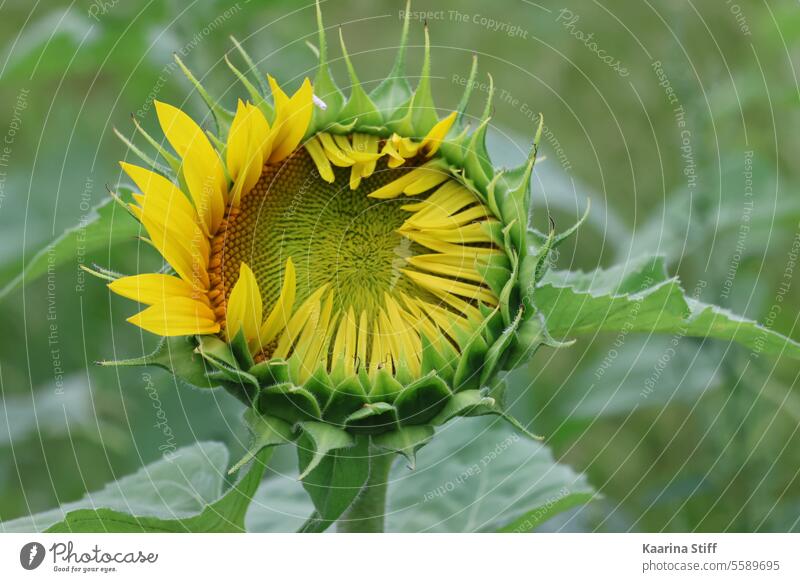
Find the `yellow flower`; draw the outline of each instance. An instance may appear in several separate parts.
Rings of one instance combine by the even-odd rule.
[[[505,171],[493,169],[485,145],[492,90],[477,127],[470,131],[465,114],[477,69],[475,58],[459,108],[439,117],[430,90],[430,42],[425,28],[425,55],[420,82],[412,92],[403,69],[409,26],[406,19],[394,69],[369,95],[361,86],[342,41],[351,90],[345,98],[330,76],[324,31],[318,6],[320,64],[314,80],[305,79],[294,93],[287,93],[272,76],[256,77],[252,59],[237,42],[236,47],[248,68],[243,74],[228,58],[224,59],[249,94],[229,112],[207,92],[181,61],[177,62],[212,111],[217,129],[207,132],[183,111],[159,101],[154,109],[171,151],[136,125],[166,165],[125,140],[147,167],[121,163],[139,191],[123,203],[141,224],[167,266],[159,272],[122,277],[106,272],[110,290],[147,306],[128,321],[166,339],[152,355],[119,363],[161,365],[197,385],[224,387],[252,408],[251,429],[272,431],[277,443],[294,437],[282,422],[303,432],[315,430],[313,422],[344,433],[333,439],[343,447],[362,432],[381,436],[376,445],[409,455],[431,437],[434,426],[458,415],[505,414],[495,396],[503,394],[495,373],[519,361],[523,351],[550,341],[535,309],[526,309],[519,279],[534,281],[556,238],[528,232],[529,186],[537,146],[522,167]]]

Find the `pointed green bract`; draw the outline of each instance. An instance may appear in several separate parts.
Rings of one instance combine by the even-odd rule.
[[[413,470],[416,466],[416,452],[433,438],[435,431],[432,426],[426,425],[420,426],[410,426],[401,428],[396,431],[384,433],[373,438],[373,443],[380,448],[390,452],[398,453],[404,456],[409,464],[409,468]]]
[[[407,0],[402,32],[399,45],[393,66],[387,77],[374,89],[370,96],[385,119],[389,119],[395,110],[410,98],[412,92],[405,74],[405,63],[408,40],[410,19],[410,0]]]

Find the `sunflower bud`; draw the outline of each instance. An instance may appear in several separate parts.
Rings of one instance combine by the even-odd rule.
[[[380,449],[401,453],[413,463],[415,451],[433,436],[435,427],[457,416],[504,414],[498,373],[521,363],[541,344],[554,345],[528,295],[547,267],[548,255],[561,239],[553,233],[540,234],[528,229],[530,176],[536,159],[537,132],[529,159],[522,167],[502,172],[493,168],[485,144],[493,91],[477,129],[471,132],[462,124],[476,72],[475,60],[460,108],[439,119],[430,92],[429,38],[425,29],[425,58],[419,85],[412,93],[402,71],[408,22],[396,64],[388,79],[368,96],[360,84],[342,42],[352,90],[346,99],[330,77],[324,33],[320,25],[320,73],[290,95],[270,76],[268,95],[228,62],[251,96],[229,113],[210,97],[184,65],[179,63],[209,103],[217,121],[217,134],[211,138],[186,113],[166,103],[155,103],[160,126],[176,155],[160,150],[176,174],[165,176],[155,170],[125,163],[121,166],[140,189],[128,206],[172,270],[168,273],[148,273],[115,279],[108,286],[115,292],[148,306],[128,321],[166,339],[154,355],[128,363],[161,365],[196,386],[222,386],[248,406],[247,421],[254,435],[253,448],[243,462],[264,447],[306,438],[313,451],[302,473],[307,476],[330,451],[351,447],[365,435]],[[253,61],[237,43],[247,65]]]

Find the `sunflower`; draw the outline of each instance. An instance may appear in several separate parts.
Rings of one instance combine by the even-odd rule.
[[[484,146],[493,90],[474,128],[465,114],[478,69],[475,57],[459,107],[439,117],[430,92],[430,39],[425,26],[424,62],[418,86],[412,91],[404,73],[409,21],[405,19],[398,56],[388,77],[368,94],[359,81],[339,32],[351,88],[346,98],[331,77],[325,33],[318,5],[319,65],[315,80],[304,79],[296,91],[287,93],[272,76],[261,77],[248,53],[234,40],[236,52],[247,66],[244,73],[226,57],[226,62],[247,93],[230,112],[212,97],[178,58],[177,62],[211,109],[216,127],[208,132],[182,110],[157,100],[154,110],[170,148],[135,125],[158,155],[152,157],[125,140],[147,167],[120,162],[139,192],[122,203],[142,225],[149,242],[165,260],[164,271],[119,277],[104,271],[112,291],[146,306],[127,321],[165,339],[154,355],[124,363],[158,364],[196,385],[225,387],[248,405],[251,429],[273,435],[255,439],[254,448],[291,440],[321,424],[338,432],[337,446],[349,446],[359,434],[373,435],[375,444],[410,456],[433,435],[433,427],[459,415],[504,414],[498,372],[520,363],[540,344],[554,345],[520,280],[532,288],[546,264],[548,253],[562,238],[528,229],[529,187],[541,122],[528,161],[517,169],[495,170]]]

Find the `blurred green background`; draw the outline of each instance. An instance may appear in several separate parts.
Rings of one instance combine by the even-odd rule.
[[[798,70],[800,14],[795,1],[625,2],[430,1],[413,16],[408,74],[413,77],[421,64],[422,21],[427,18],[433,41],[434,95],[443,111],[457,104],[473,53],[479,57],[479,83],[470,114],[480,115],[490,72],[497,87],[491,137],[497,165],[513,165],[523,159],[535,128],[535,113],[544,113],[543,161],[536,169],[533,222],[542,228],[551,217],[562,231],[592,202],[591,220],[560,252],[557,268],[586,269],[618,263],[646,253],[664,254],[691,294],[769,324],[796,340],[800,286],[790,251],[800,230]],[[783,531],[800,529],[800,400],[796,362],[758,357],[734,345],[682,338],[602,336],[581,338],[571,350],[539,352],[528,367],[513,374],[510,396],[515,414],[544,435],[559,460],[584,473],[604,498],[552,520],[544,529],[571,531]],[[317,62],[306,41],[316,42],[313,5],[305,1],[106,2],[4,2],[0,16],[0,288],[18,273],[22,262],[67,228],[80,223],[120,178],[117,162],[127,154],[112,128],[132,137],[132,114],[148,129],[156,129],[152,98],[185,105],[197,119],[207,115],[201,101],[171,59],[174,51],[229,108],[243,92],[222,61],[235,35],[257,59],[259,68],[294,88]],[[200,440],[225,441],[236,456],[247,444],[239,405],[227,395],[187,390],[159,370],[100,369],[92,361],[145,354],[156,341],[123,321],[136,309],[130,302],[109,296],[102,282],[83,277],[77,265],[93,262],[128,273],[157,263],[155,255],[132,238],[128,244],[84,253],[79,242],[73,260],[1,299],[0,365],[0,522],[50,508],[131,472],[172,448]],[[363,83],[373,86],[387,74],[398,40],[404,2],[328,0],[322,4],[339,81],[346,80],[335,36],[340,25]],[[294,459],[282,452],[276,465],[289,471]]]

